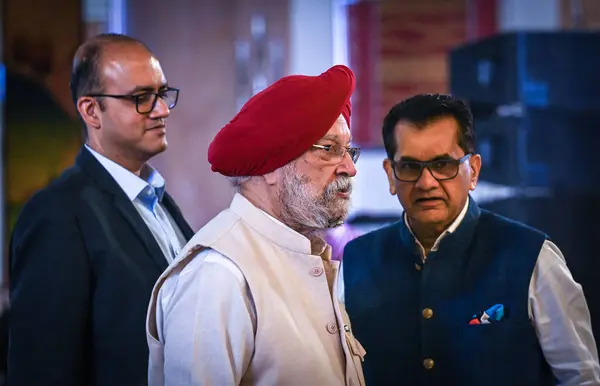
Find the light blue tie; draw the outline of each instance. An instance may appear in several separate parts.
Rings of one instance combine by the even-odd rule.
[[[139,193],[138,197],[141,203],[148,209],[149,209],[157,221],[160,225],[169,247],[172,258],[176,258],[176,252],[168,233],[165,229],[163,223],[157,214],[155,210],[159,199],[156,193],[156,189],[150,185],[148,185]]]

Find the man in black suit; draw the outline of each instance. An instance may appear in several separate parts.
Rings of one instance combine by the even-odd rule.
[[[147,384],[148,351],[144,327],[147,307],[155,281],[193,234],[172,198],[166,193],[164,179],[146,162],[167,148],[165,121],[177,101],[179,90],[169,87],[158,61],[143,43],[124,35],[102,34],[83,44],[76,52],[71,79],[72,96],[85,127],[86,140],[73,166],[47,187],[34,195],[21,212],[11,239],[10,252],[10,307],[8,365],[8,383],[12,386],[52,385],[69,386],[134,386]]]

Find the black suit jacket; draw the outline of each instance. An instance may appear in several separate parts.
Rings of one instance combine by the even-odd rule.
[[[117,183],[88,150],[82,148],[74,165],[46,188],[35,194],[23,209],[13,232],[10,248],[10,273],[11,307],[9,317],[8,380],[9,386],[128,386],[147,385],[148,349],[145,334],[145,318],[153,285],[168,264],[157,242],[131,202]],[[172,198],[166,193],[162,201],[188,241],[193,234]]]

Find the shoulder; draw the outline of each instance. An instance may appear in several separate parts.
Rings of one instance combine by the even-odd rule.
[[[76,167],[71,167],[63,172],[59,177],[52,181],[45,187],[35,192],[26,202],[21,212],[21,217],[28,215],[41,214],[54,211],[68,209],[72,207],[73,199],[84,186],[82,178],[81,171]]]
[[[227,276],[239,282],[246,282],[243,274],[239,267],[230,259],[221,253],[208,247],[198,254],[181,272],[182,275],[188,275],[192,277],[206,275],[207,272],[213,273],[220,272],[222,276]]]
[[[78,166],[72,166],[61,173],[58,177],[51,181],[44,187],[34,193],[28,201],[26,205],[43,205],[51,203],[53,204],[62,206],[72,204],[72,199],[78,195],[90,182]]]
[[[161,288],[161,292],[166,293],[176,291],[178,287],[185,287],[191,284],[209,281],[219,284],[226,284],[237,283],[244,286],[246,280],[240,268],[231,260],[219,252],[210,248],[206,248],[197,253],[186,262],[186,259],[178,260],[171,264],[176,266],[168,268],[170,272],[167,276]],[[192,250],[189,254],[195,254]]]
[[[541,249],[545,242],[549,240],[549,236],[542,231],[525,224],[491,212],[483,210],[482,211],[477,227],[477,240],[484,248],[498,250],[511,255],[520,256],[520,259],[511,259],[517,264],[535,264]],[[523,259],[524,256],[528,256],[528,259]]]
[[[56,226],[63,226],[74,221],[75,217],[76,209],[84,198],[84,193],[86,189],[90,184],[84,173],[75,165],[66,170],[58,177],[43,188],[34,193],[27,201],[21,209],[14,227],[14,232],[18,234],[25,229],[31,228],[33,226],[44,224],[52,224]]]
[[[228,258],[214,249],[207,248],[202,250],[185,263],[185,259],[174,262],[175,267],[168,267],[169,272],[160,287],[158,294],[159,302],[166,308],[172,307],[174,303],[189,302],[195,302],[206,295],[215,298],[220,298],[231,292],[246,293],[247,289],[247,282],[240,268]]]
[[[499,231],[508,232],[512,234],[519,234],[536,238],[543,240],[549,237],[545,233],[540,230],[518,221],[509,218],[496,213],[481,209],[481,214],[479,220],[479,226],[485,228],[490,228],[495,231]]]

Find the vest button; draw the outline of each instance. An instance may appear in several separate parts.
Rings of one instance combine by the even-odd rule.
[[[426,319],[430,319],[433,315],[433,311],[429,308],[424,308],[422,312],[424,318]]]
[[[423,365],[425,369],[430,370],[434,367],[434,363],[433,359],[428,358],[423,361]]]
[[[337,324],[334,322],[329,322],[326,327],[327,331],[331,334],[335,334],[337,331]]]
[[[310,274],[315,277],[321,276],[323,273],[323,268],[319,267],[320,266],[315,266],[310,269]]]

